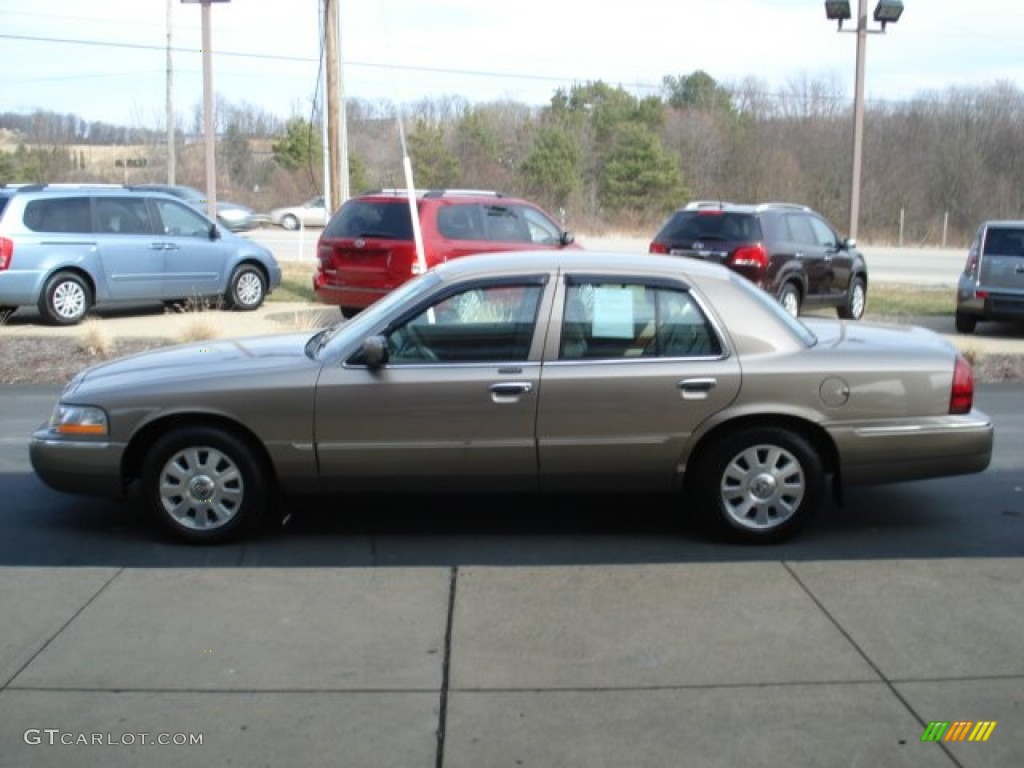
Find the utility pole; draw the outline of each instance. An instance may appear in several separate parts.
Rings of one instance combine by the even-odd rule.
[[[167,0],[166,24],[167,28],[166,69],[166,111],[167,147],[167,184],[175,185],[176,163],[176,155],[175,126],[173,104],[173,74],[172,51],[172,14],[173,0]]]
[[[325,0],[324,17],[326,86],[328,155],[330,160],[328,166],[330,170],[328,204],[329,214],[349,198],[349,164],[348,160],[346,114],[341,64],[340,41],[340,0]]]

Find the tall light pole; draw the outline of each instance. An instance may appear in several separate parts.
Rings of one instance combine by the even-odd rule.
[[[173,69],[172,46],[172,11],[173,5],[172,0],[167,0],[166,23],[167,27],[166,66],[166,88],[165,97],[167,145],[167,182],[170,186],[175,184],[176,156],[175,131],[173,101]]]
[[[212,2],[227,2],[231,0],[181,0],[182,3],[202,3],[202,37],[204,112],[204,142],[205,150],[207,213],[211,219],[216,220],[216,179],[215,150],[216,136],[214,114],[212,76],[212,48],[210,24],[210,8]]]
[[[848,236],[852,239],[857,239],[859,218],[863,143],[864,109],[864,82],[867,34],[884,34],[887,23],[898,21],[903,11],[903,3],[899,0],[879,0],[874,12],[874,20],[882,25],[879,29],[869,29],[867,23],[867,0],[858,0],[857,28],[853,30],[843,30],[843,21],[852,18],[849,0],[826,0],[825,5],[827,19],[838,22],[838,32],[848,32],[855,33],[857,37],[854,106],[854,121],[850,205],[850,219]]]

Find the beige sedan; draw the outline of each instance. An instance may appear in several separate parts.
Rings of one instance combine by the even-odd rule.
[[[793,535],[810,520],[832,487],[880,483],[980,472],[990,464],[994,433],[991,420],[973,407],[973,376],[967,360],[941,336],[921,328],[789,316],[774,299],[726,267],[647,254],[541,251],[472,256],[446,263],[405,284],[348,321],[320,331],[186,344],[92,367],[69,382],[47,423],[31,438],[31,461],[41,480],[59,491],[119,496],[136,483],[146,510],[175,536],[195,542],[222,542],[249,531],[280,495],[412,491],[564,492],[605,490],[680,494],[679,513],[705,513],[735,540],[773,542]]]

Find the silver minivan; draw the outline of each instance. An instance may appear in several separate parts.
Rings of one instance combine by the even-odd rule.
[[[232,309],[253,310],[261,306],[266,296],[281,284],[281,269],[270,249],[230,232],[184,202],[167,194],[106,185],[24,185],[0,189],[0,317],[5,317],[19,307],[34,306],[48,323],[67,326],[81,322],[94,306],[158,301],[171,302],[204,299]]]
[[[1024,321],[1024,220],[989,220],[980,225],[970,246],[966,264],[958,283],[955,325],[958,332],[968,334],[973,333],[979,320]]]

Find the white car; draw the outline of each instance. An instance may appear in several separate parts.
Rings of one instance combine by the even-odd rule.
[[[270,216],[271,223],[287,230],[296,230],[302,227],[325,227],[328,216],[323,195],[321,195],[306,201],[300,205],[278,208],[271,211]]]

